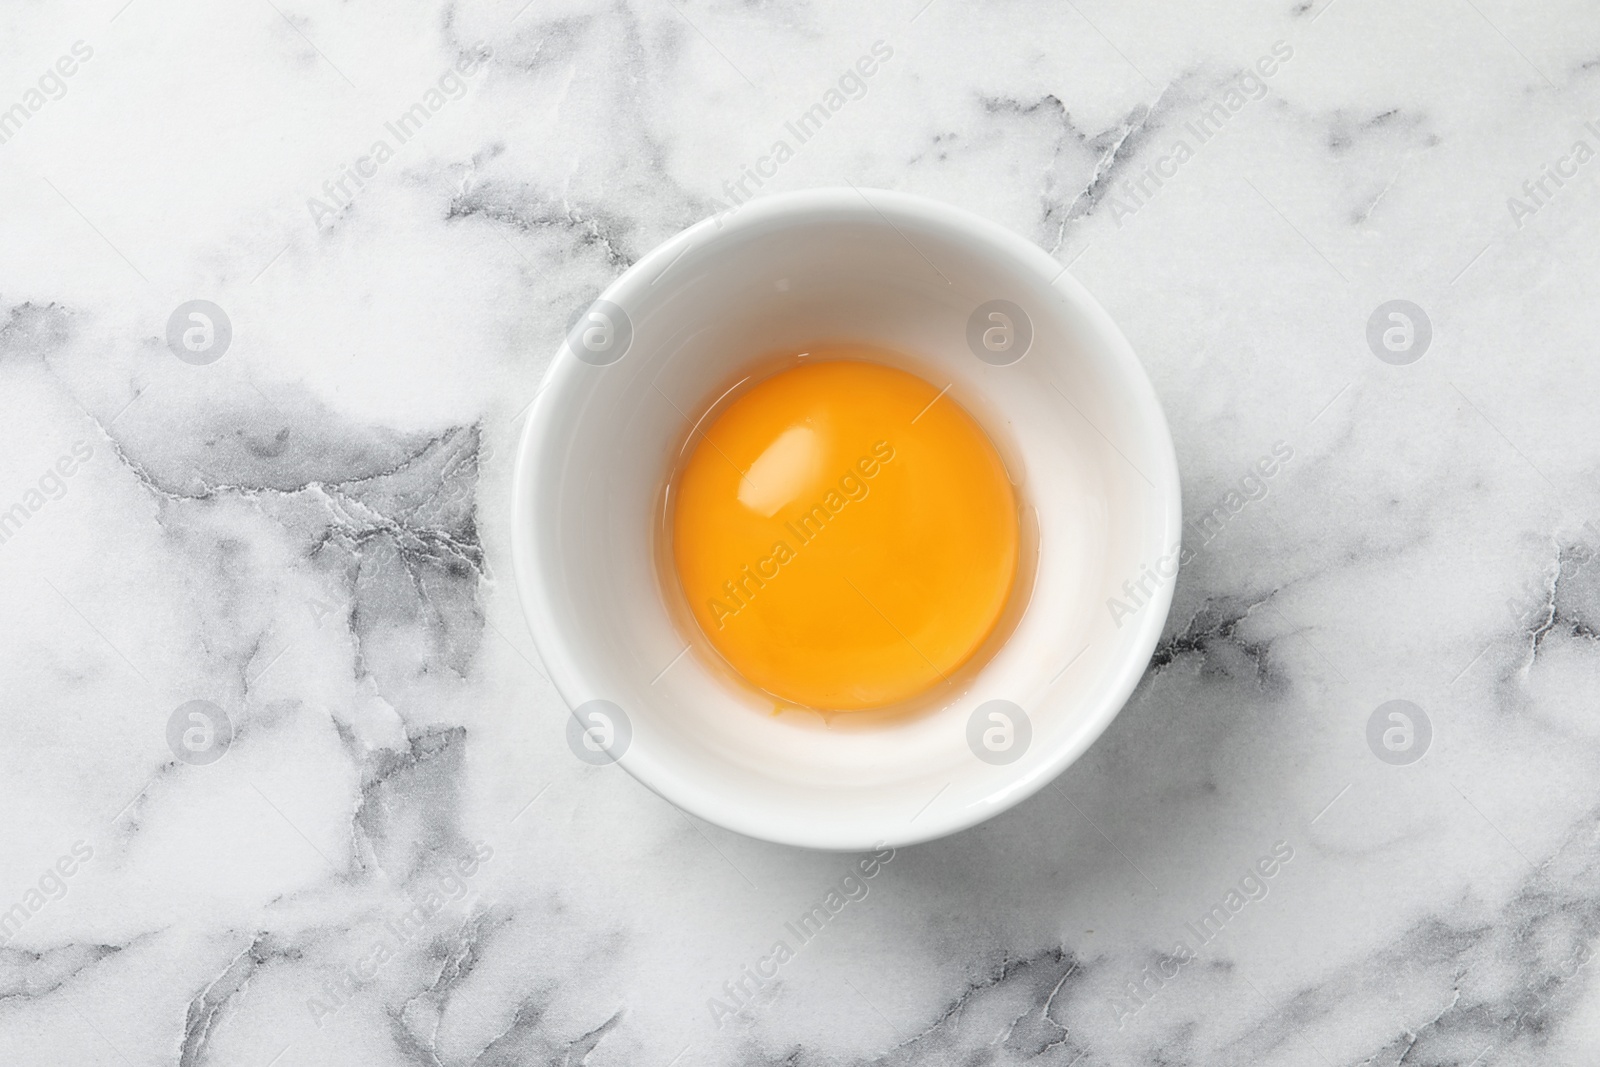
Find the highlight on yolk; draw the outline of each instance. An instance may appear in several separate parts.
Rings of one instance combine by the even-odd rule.
[[[765,379],[734,399],[700,434],[675,480],[670,525],[672,561],[690,609],[709,642],[745,680],[786,702],[825,711],[863,710],[898,703],[946,681],[986,642],[1008,604],[1019,558],[1018,503],[998,451],[973,418],[937,385],[871,360],[872,349],[841,346],[811,351],[806,362]]]

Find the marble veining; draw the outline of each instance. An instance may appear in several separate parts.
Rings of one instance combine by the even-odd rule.
[[[38,1],[0,11],[0,439],[0,856],[0,1063],[141,1065],[1208,1064],[1449,1065],[1586,1064],[1600,1059],[1600,714],[1600,444],[1594,430],[1600,14],[1567,0],[969,3],[682,0],[202,4],[188,0]],[[662,239],[753,194],[846,183],[933,195],[990,216],[1046,248],[1105,304],[1139,352],[1169,414],[1184,482],[1187,558],[1163,639],[1130,705],[1084,759],[1019,808],[968,832],[896,852],[818,932],[790,931],[859,858],[790,850],[738,837],[673,809],[617,768],[578,761],[510,583],[509,479],[520,421],[573,313]],[[840,75],[876,47],[893,55],[857,89]],[[829,117],[800,138],[791,123],[821,101]]]

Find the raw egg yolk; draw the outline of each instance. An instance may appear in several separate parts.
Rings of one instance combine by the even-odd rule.
[[[850,711],[894,705],[947,681],[990,637],[1010,598],[1019,556],[1018,503],[1000,456],[976,421],[941,388],[913,375],[870,360],[872,350],[844,346],[810,352],[807,361],[757,383],[737,397],[698,434],[675,480],[670,517],[671,552],[682,592],[709,642],[743,678],[785,702],[825,711]]]

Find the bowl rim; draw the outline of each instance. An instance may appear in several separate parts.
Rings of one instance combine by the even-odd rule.
[[[649,289],[694,247],[760,230],[867,207],[892,226],[890,214],[934,226],[956,239],[986,245],[1020,269],[1035,274],[1079,315],[1107,362],[1111,388],[1128,394],[1150,434],[1145,444],[1156,461],[1151,477],[1160,496],[1151,513],[1163,525],[1161,544],[1180,550],[1182,529],[1181,491],[1175,450],[1163,409],[1141,361],[1109,313],[1058,260],[1013,230],[969,210],[917,194],[852,186],[807,189],[758,197],[687,227],[651,250],[605,287],[597,297],[627,307],[632,293]],[[550,680],[571,714],[592,681],[579,667],[569,638],[558,626],[552,610],[551,581],[539,564],[531,518],[546,457],[562,447],[551,412],[579,384],[586,367],[574,358],[563,358],[563,337],[526,414],[513,468],[511,529],[513,570],[523,613]],[[1168,616],[1177,580],[1162,582],[1136,618],[1097,701],[1080,706],[1081,724],[1048,760],[1025,769],[1025,775],[999,780],[982,801],[934,812],[891,840],[879,837],[876,843],[905,847],[957,833],[1012,808],[1052,782],[1099,738],[1125,706],[1145,672]],[[635,742],[617,763],[652,792],[693,815],[755,839],[816,850],[848,851],[876,846],[860,833],[840,834],[831,825],[775,827],[746,807],[721,801],[699,789]]]

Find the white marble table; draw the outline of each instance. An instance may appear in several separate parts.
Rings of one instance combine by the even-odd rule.
[[[344,4],[298,0],[39,0],[0,10],[0,811],[0,1064],[14,1065],[611,1064],[1587,1064],[1600,1058],[1593,941],[1600,931],[1600,441],[1598,437],[1600,12],[1578,2],[1060,3],[560,2]],[[1127,709],[1084,759],[1029,802],[977,829],[901,852],[770,980],[747,976],[856,859],[769,846],[687,818],[616,769],[575,760],[509,581],[508,467],[519,420],[572,312],[654,244],[740,194],[847,183],[922,192],[985,213],[1045,246],[1109,307],[1141,354],[1170,416],[1184,479],[1190,548],[1161,650]],[[861,86],[840,77],[877,44],[891,54]],[[840,94],[802,140],[789,124]]]

